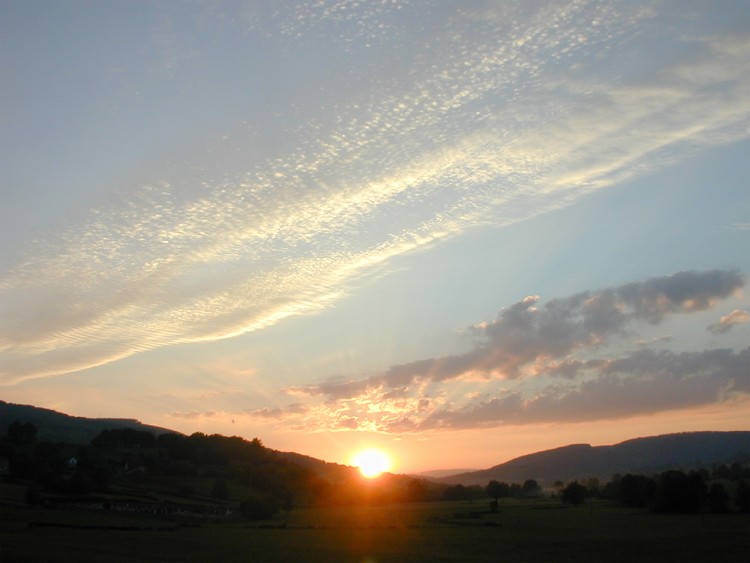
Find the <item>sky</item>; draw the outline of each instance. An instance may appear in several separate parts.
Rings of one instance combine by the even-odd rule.
[[[696,430],[749,430],[750,409],[750,1],[567,1],[170,1],[0,0],[0,398],[81,416],[130,418],[179,431],[258,437],[269,447],[345,464],[365,445],[391,453],[394,472],[489,467],[523,454],[572,443],[611,444],[635,437]]]

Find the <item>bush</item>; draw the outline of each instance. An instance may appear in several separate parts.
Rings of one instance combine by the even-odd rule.
[[[245,517],[252,519],[268,519],[274,516],[278,511],[280,507],[278,501],[271,497],[258,496],[246,498],[240,505],[240,513]]]

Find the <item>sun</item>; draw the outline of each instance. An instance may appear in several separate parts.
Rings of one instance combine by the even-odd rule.
[[[384,472],[391,468],[391,461],[388,455],[384,452],[380,450],[370,448],[359,452],[352,457],[352,464],[357,467],[362,475],[368,479],[372,479],[377,477]]]

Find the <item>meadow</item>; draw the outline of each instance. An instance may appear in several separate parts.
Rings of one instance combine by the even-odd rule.
[[[559,499],[522,500],[504,499],[497,514],[489,512],[487,503],[480,501],[414,503],[354,506],[297,508],[262,522],[236,518],[183,519],[85,510],[28,507],[17,501],[20,492],[4,484],[0,517],[0,559],[5,563],[20,561],[104,562],[306,561],[341,562],[502,561],[515,562],[616,561],[742,562],[750,559],[750,522],[746,514],[710,514],[668,515],[614,506],[600,502],[574,507],[562,504]]]

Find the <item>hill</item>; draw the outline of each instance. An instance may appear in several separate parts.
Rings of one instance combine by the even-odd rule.
[[[360,504],[369,502],[386,503],[425,500],[429,492],[436,499],[447,486],[435,485],[430,488],[411,477],[386,473],[372,481],[364,478],[355,467],[332,463],[292,452],[282,452],[265,447],[260,440],[196,432],[188,436],[128,419],[90,419],[65,415],[52,410],[0,402],[0,481],[27,487],[28,504],[78,504],[101,511],[101,495],[108,495],[108,503],[114,510],[185,514],[198,518],[241,514],[250,518],[266,519],[282,509],[289,511],[293,505],[311,506]]]
[[[58,442],[75,445],[87,445],[104,430],[127,429],[150,432],[157,436],[164,434],[183,434],[174,430],[144,424],[135,419],[78,417],[39,407],[9,403],[0,400],[0,436],[7,433],[8,426],[14,422],[31,423],[36,427],[38,440],[48,442]],[[313,471],[317,476],[333,481],[339,481],[352,476],[352,467],[329,462],[293,452],[283,452],[265,448],[279,459]]]
[[[421,478],[431,480],[439,480],[439,479],[455,475],[461,473],[467,473],[477,471],[477,469],[471,469],[466,468],[462,469],[445,469],[426,471],[418,473],[412,474],[413,477]]]
[[[134,419],[104,418],[89,418],[72,416],[48,409],[25,405],[14,404],[0,401],[0,435],[5,434],[9,425],[16,422],[33,424],[37,429],[37,438],[44,441],[86,445],[104,430],[128,428],[141,431],[148,431],[157,435],[165,433],[180,433],[172,430],[144,424]]]
[[[492,479],[509,482],[522,482],[528,479],[536,479],[541,485],[548,485],[559,479],[564,481],[595,476],[607,480],[615,473],[649,473],[674,468],[710,467],[714,463],[750,460],[750,431],[730,432],[694,432],[639,438],[608,446],[592,446],[588,444],[574,444],[522,456],[484,470],[474,471],[456,470],[449,475],[442,471],[429,472],[413,476],[446,485],[485,485]],[[8,403],[0,400],[0,435],[4,435],[12,422],[31,423],[38,429],[38,440],[86,445],[104,430],[128,428],[160,435],[167,433],[181,434],[172,430],[144,424],[134,419],[77,417],[38,407]],[[291,452],[273,451],[277,457],[311,470],[320,477],[337,481],[349,475],[352,468]]]
[[[667,469],[705,467],[715,463],[750,459],[750,432],[745,431],[729,432],[690,432],[632,439],[615,445],[593,447],[588,444],[575,444],[522,456],[484,470],[462,473],[438,479],[444,484],[485,485],[491,480],[510,482],[522,482],[527,479],[535,479],[542,485],[548,485],[559,479],[565,481],[579,478],[596,477],[608,479],[615,473],[645,473],[662,471]]]

